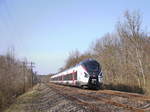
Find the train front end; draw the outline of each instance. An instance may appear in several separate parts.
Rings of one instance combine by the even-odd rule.
[[[89,89],[94,88],[99,89],[101,87],[103,78],[103,74],[99,63],[95,60],[89,59],[91,60],[86,60],[82,65],[86,70],[87,73],[84,73],[88,75],[88,85],[87,83]]]

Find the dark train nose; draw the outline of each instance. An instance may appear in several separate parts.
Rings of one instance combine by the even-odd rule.
[[[97,77],[97,75],[93,74],[91,76],[92,79],[96,79]]]
[[[92,78],[96,78],[96,75],[92,75]]]

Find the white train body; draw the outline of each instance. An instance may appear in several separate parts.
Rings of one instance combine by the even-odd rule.
[[[77,86],[81,87],[88,86],[90,88],[96,87],[96,88],[98,87],[99,88],[102,83],[103,78],[103,74],[100,67],[99,63],[96,61],[91,59],[87,59],[89,60],[86,60],[82,62],[77,65],[76,66],[64,71],[57,74],[53,76],[52,76],[50,81],[54,83],[58,83],[61,84]],[[94,69],[92,71],[92,67],[96,69]]]

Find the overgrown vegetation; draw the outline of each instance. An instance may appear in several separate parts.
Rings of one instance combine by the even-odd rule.
[[[1,111],[6,108],[12,103],[15,101],[16,97],[24,93],[25,92],[35,84],[36,76],[33,72],[31,68],[28,66],[27,65],[27,61],[23,62],[20,62],[22,61],[16,59],[14,55],[14,53],[11,49],[6,55],[0,56],[0,111]]]
[[[107,34],[101,38],[98,39],[94,42],[92,44],[89,51],[81,55],[79,51],[73,51],[68,58],[64,67],[59,70],[63,70],[66,69],[72,66],[73,66],[82,60],[86,58],[93,58],[97,60],[101,63],[103,71],[105,76],[104,83],[110,87],[106,86],[105,85],[106,88],[120,90],[135,92],[143,93],[145,92],[149,94],[150,94],[150,81],[149,83],[150,77],[150,38],[147,34],[147,32],[142,29],[142,23],[140,14],[136,11],[132,12],[126,11],[124,14],[123,20],[117,23],[116,32]]]

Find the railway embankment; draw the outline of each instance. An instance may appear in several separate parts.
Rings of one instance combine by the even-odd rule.
[[[13,104],[6,110],[3,112],[69,112],[67,111],[74,112],[88,112],[88,110],[80,105],[77,104],[67,98],[67,97],[60,94],[50,88],[44,84],[42,83],[38,84],[33,88],[33,89],[28,92],[17,98],[16,102]]]

